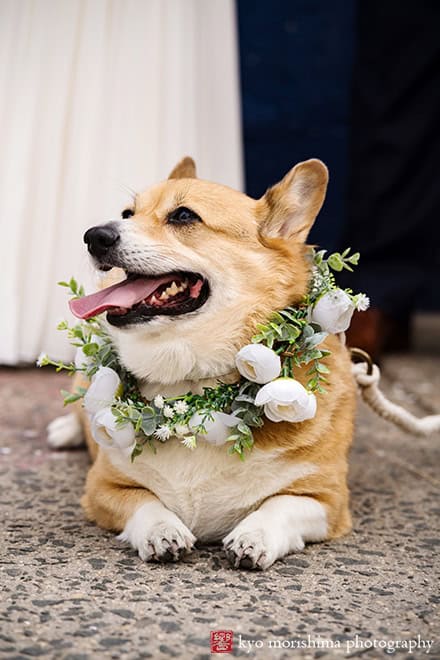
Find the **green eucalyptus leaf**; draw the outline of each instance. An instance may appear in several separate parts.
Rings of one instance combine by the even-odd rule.
[[[240,395],[236,396],[235,401],[240,402],[244,402],[248,403],[253,404],[254,402],[255,397],[250,396],[245,394],[238,394]]]
[[[99,350],[99,345],[96,343],[88,343],[83,346],[83,353],[87,356],[92,356],[97,354]]]
[[[75,402],[84,397],[84,390],[75,392],[73,393],[65,390],[61,390],[61,393],[63,397],[64,405],[65,406]]]
[[[142,407],[142,413],[144,417],[149,416],[155,416],[156,414],[156,413],[153,407],[148,405]]]
[[[357,266],[360,258],[360,253],[358,252],[356,252],[348,258],[348,261],[352,264]]]
[[[340,254],[339,253],[335,253],[331,255],[330,255],[328,259],[327,260],[328,265],[335,271],[340,272],[344,267],[344,262]]]
[[[310,337],[306,340],[306,343],[307,347],[312,348],[320,344],[328,335],[328,333],[322,332],[316,332]]]
[[[140,427],[145,435],[149,436],[153,434],[157,427],[156,420],[153,418],[146,418],[142,417],[141,419],[140,417],[141,423]]]

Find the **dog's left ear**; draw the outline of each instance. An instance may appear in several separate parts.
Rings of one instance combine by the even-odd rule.
[[[260,220],[260,234],[262,238],[272,238],[291,239],[304,243],[324,200],[328,181],[328,169],[320,160],[311,159],[296,165],[278,184],[270,188],[258,202],[258,212]]]
[[[186,156],[176,165],[170,174],[168,178],[169,179],[192,178],[196,178],[196,166],[194,161],[190,156]]]

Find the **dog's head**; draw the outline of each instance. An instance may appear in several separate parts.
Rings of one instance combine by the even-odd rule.
[[[167,180],[138,195],[132,208],[123,211],[122,219],[89,229],[84,238],[98,269],[111,270],[109,282],[123,279],[123,283],[95,296],[87,308],[87,299],[83,299],[83,317],[105,310],[123,363],[139,377],[166,382],[220,376],[231,370],[236,352],[254,334],[256,324],[266,320],[271,312],[299,301],[307,289],[309,269],[304,242],[324,199],[328,176],[326,167],[317,159],[298,164],[258,201],[224,186],[197,179],[193,160],[185,157],[176,167]]]

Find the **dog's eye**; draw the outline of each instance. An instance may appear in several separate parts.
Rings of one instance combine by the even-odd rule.
[[[134,211],[131,209],[126,209],[122,211],[121,216],[124,219],[126,219],[134,215]]]
[[[200,222],[201,219],[195,212],[188,208],[184,207],[179,207],[168,215],[168,223],[176,225],[180,225],[189,224],[195,222]]]

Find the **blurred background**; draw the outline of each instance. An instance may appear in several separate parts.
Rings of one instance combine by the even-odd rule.
[[[31,364],[43,350],[58,358],[68,358],[70,349],[54,326],[67,315],[66,293],[55,282],[73,275],[91,291],[95,281],[81,237],[88,227],[117,217],[136,192],[165,177],[178,160],[188,153],[196,159],[200,176],[260,196],[298,161],[317,156],[327,164],[331,173],[328,197],[310,239],[331,251],[350,246],[362,254],[361,267],[343,284],[366,292],[372,298],[372,309],[353,321],[351,343],[365,347],[378,358],[385,350],[410,348],[414,317],[418,328],[427,322],[438,346],[440,193],[436,178],[440,141],[437,123],[440,112],[440,5],[437,1],[317,0],[53,0],[0,0],[0,219],[2,230],[0,364],[10,365]]]

